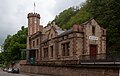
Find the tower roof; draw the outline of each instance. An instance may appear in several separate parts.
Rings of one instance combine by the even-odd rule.
[[[36,17],[40,19],[40,14],[36,13],[29,13],[27,17],[28,18],[32,17]]]

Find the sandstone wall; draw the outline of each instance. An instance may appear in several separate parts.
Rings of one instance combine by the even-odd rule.
[[[37,66],[25,65],[21,65],[20,72],[23,73],[33,73],[44,74],[48,74],[54,76],[119,76],[119,70],[116,68],[106,68],[104,67],[105,68],[95,67],[97,68],[93,67],[77,67],[69,66],[65,67],[64,65],[64,67],[56,66]]]

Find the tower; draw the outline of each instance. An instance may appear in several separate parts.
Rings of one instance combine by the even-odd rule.
[[[38,33],[38,32],[41,32],[41,26],[40,26],[40,15],[38,13],[30,13],[27,15],[27,18],[28,18],[28,37],[27,37],[27,51],[26,52],[27,53],[27,61],[29,61],[31,55],[32,56],[31,53],[34,53],[34,55],[33,56],[35,56],[36,53],[36,50],[33,51],[33,50],[32,51],[30,49],[34,49],[35,47],[33,47],[33,44],[37,45],[35,44],[37,39],[32,39],[33,35]],[[34,42],[34,43],[33,43]]]
[[[30,36],[38,32],[39,30],[40,32],[40,15],[37,13],[29,13],[27,17],[28,19],[28,36]]]

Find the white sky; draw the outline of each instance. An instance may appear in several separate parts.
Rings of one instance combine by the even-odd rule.
[[[46,24],[50,21],[52,21],[55,17],[57,15],[65,9],[70,7],[73,6],[80,5],[81,3],[86,1],[87,0],[0,0],[0,46],[4,41],[4,40],[8,34],[15,34],[19,29],[20,31],[21,26],[23,26],[27,27],[27,14],[31,12],[33,12],[34,8],[34,1],[35,1],[36,7],[36,12],[40,14],[41,18],[40,22],[41,22],[40,24],[44,26],[46,26]]]

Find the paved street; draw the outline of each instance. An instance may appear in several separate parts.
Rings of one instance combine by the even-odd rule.
[[[40,75],[32,74],[28,75],[22,74],[14,74],[5,72],[0,69],[0,76],[49,76],[47,75]]]
[[[0,72],[0,76],[29,76],[27,75],[17,74],[13,74],[1,71]]]

